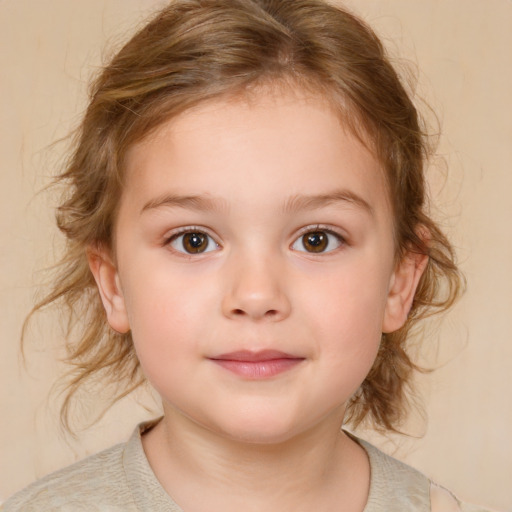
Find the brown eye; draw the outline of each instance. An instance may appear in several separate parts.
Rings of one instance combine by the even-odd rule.
[[[172,237],[170,244],[176,251],[188,254],[198,254],[212,251],[218,248],[218,246],[212,238],[205,233],[197,231],[192,231],[190,232],[186,232]]]
[[[192,253],[200,253],[205,251],[207,247],[208,243],[207,237],[201,233],[188,233],[183,236],[183,247],[187,252]]]
[[[302,238],[302,244],[305,250],[309,252],[314,252],[316,253],[325,251],[328,245],[328,239],[327,234],[321,231],[306,233]]]
[[[291,247],[292,249],[300,252],[317,253],[324,253],[332,251],[344,244],[344,240],[342,236],[328,230],[314,230],[305,233],[294,242]]]

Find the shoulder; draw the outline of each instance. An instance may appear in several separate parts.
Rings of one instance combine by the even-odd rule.
[[[431,512],[492,512],[491,510],[486,508],[461,502],[448,490],[432,482],[430,491],[431,503]]]
[[[366,450],[370,462],[371,474],[370,490],[367,507],[364,512],[378,512],[384,510],[410,510],[430,512],[492,512],[488,509],[463,503],[456,498],[451,492],[433,482],[426,476],[414,468],[384,453],[376,447],[365,441],[351,436]]]
[[[436,484],[432,483],[430,488],[431,508],[432,512],[462,512],[462,510],[459,501],[447,490],[440,486]]]
[[[363,440],[356,438],[354,439],[364,448],[368,456],[370,464],[370,488],[367,506],[365,512],[376,512],[384,510],[411,510],[428,512],[430,508],[430,480],[420,472],[408,465],[386,454],[371,444]]]
[[[101,510],[97,507],[109,506],[108,510],[130,510],[130,492],[124,475],[123,462],[123,456],[125,444],[119,444],[51,474],[35,482],[6,501],[2,507],[2,512],[15,512],[19,511],[28,512],[46,510],[58,510],[64,512],[70,511]]]

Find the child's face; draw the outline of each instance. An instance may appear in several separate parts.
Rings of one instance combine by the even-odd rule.
[[[288,93],[269,95],[261,92],[256,99],[211,102],[174,119],[146,140],[132,148],[127,157],[127,178],[116,226],[116,267],[105,253],[91,257],[91,266],[99,283],[110,324],[121,333],[131,329],[137,353],[146,376],[162,397],[167,414],[231,438],[256,442],[277,442],[333,420],[339,425],[346,404],[370,370],[376,356],[382,332],[396,330],[405,320],[418,278],[418,265],[411,262],[395,267],[392,219],[382,167],[370,152],[340,124],[338,117],[319,99]]]

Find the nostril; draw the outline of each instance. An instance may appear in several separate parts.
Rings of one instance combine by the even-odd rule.
[[[235,316],[245,316],[247,313],[243,309],[237,308],[232,310],[232,314]],[[271,309],[271,310],[266,311],[263,316],[268,317],[273,317],[278,316],[279,312],[275,309]]]

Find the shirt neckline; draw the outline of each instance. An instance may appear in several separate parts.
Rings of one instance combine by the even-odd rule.
[[[133,499],[140,512],[152,512],[156,510],[164,512],[184,512],[161,485],[151,467],[144,451],[141,438],[143,434],[155,426],[162,418],[138,424],[127,443],[123,453],[123,466],[127,482],[132,494]],[[370,469],[370,480],[368,496],[363,512],[379,512],[383,510],[383,493],[388,477],[386,470],[386,465],[389,460],[395,461],[381,452],[374,446],[351,433],[343,431],[363,448],[368,457]]]

